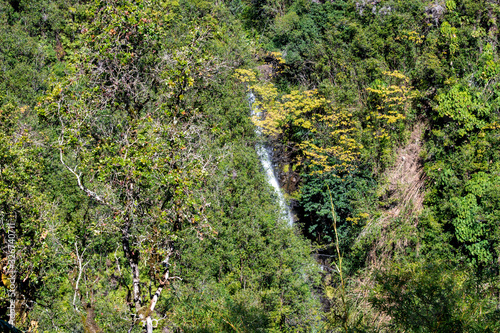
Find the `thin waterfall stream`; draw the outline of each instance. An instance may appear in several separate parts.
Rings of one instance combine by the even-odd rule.
[[[271,161],[271,153],[260,140],[256,145],[256,150],[260,161],[265,171],[268,183],[273,187],[276,193],[279,202],[280,212],[283,218],[287,220],[289,225],[293,227],[294,220],[290,209],[279,186],[279,182],[275,174],[273,165]],[[254,105],[255,99],[255,95],[250,91],[248,98],[250,108],[251,112],[251,116],[260,116],[261,114]],[[263,138],[262,129],[256,125],[255,132],[259,138]]]
[[[271,161],[271,155],[270,150],[265,147],[261,140],[256,145],[256,150],[260,161],[266,173],[268,183],[274,188],[278,198],[281,216],[288,221],[288,226],[293,226],[294,220],[290,207],[288,205],[280,188],[278,179],[275,174],[273,165]],[[249,105],[251,112],[251,116],[261,116],[261,114],[254,105],[255,100],[255,96],[251,90],[248,96]],[[330,268],[319,261],[316,255],[313,255],[317,263],[320,270],[322,271],[330,269]],[[255,132],[259,138],[263,138],[262,129],[255,125]]]

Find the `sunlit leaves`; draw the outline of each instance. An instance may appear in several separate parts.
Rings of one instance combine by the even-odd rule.
[[[389,138],[396,127],[403,120],[404,120],[411,105],[411,100],[418,96],[418,91],[414,90],[410,85],[410,79],[402,73],[398,71],[391,72],[383,72],[389,84],[381,81],[376,81],[372,87],[366,87],[367,91],[371,93],[377,102],[375,108],[366,119],[368,124],[367,128],[372,131],[375,138],[380,139]]]
[[[324,134],[326,137],[324,143],[320,145],[311,140],[306,140],[299,145],[303,151],[307,161],[314,166],[312,173],[332,172],[337,173],[348,172],[352,170],[356,161],[358,160],[362,146],[357,139],[357,129],[355,125],[355,121],[352,114],[343,110],[328,110],[322,115],[317,116],[318,123],[322,124]]]
[[[437,96],[438,106],[436,108],[440,117],[445,117],[451,119],[457,127],[457,133],[459,136],[463,136],[475,130],[485,127],[487,124],[484,120],[489,113],[489,108],[479,104],[477,99],[473,97],[469,89],[463,85],[457,84],[452,87],[447,93],[443,93]]]
[[[255,124],[263,129],[265,134],[276,136],[282,134],[285,130],[291,126],[298,126],[308,130],[314,131],[311,121],[307,119],[311,116],[313,112],[325,107],[327,102],[325,98],[318,96],[317,91],[312,90],[303,92],[297,91],[293,91],[289,94],[284,94],[278,98],[278,90],[270,83],[260,85],[253,85],[252,88],[259,98],[255,104],[257,108],[262,109],[265,113],[264,117],[256,115],[252,119]]]
[[[443,36],[447,38],[449,42],[449,46],[450,54],[453,55],[458,49],[458,42],[457,33],[458,33],[456,28],[451,26],[448,22],[442,22],[440,30],[443,35]]]
[[[274,138],[285,138],[288,144],[297,146],[302,155],[301,164],[312,164],[314,172],[347,171],[352,167],[352,163],[358,158],[361,145],[354,138],[355,129],[352,114],[341,110],[333,110],[328,100],[319,94],[317,90],[308,90],[304,91],[294,90],[287,94],[280,94],[275,85],[269,82],[258,82],[256,75],[252,71],[239,69],[234,76],[246,85],[257,97],[254,106],[258,113],[251,118],[254,124],[263,130],[264,134],[268,135]],[[289,137],[291,132],[298,131],[308,134],[302,134],[303,139],[298,140]],[[321,136],[326,138],[319,141],[311,138],[313,136]]]

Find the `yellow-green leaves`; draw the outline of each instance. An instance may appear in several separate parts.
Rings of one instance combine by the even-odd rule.
[[[255,74],[252,70],[237,69],[235,76],[241,82],[246,83],[248,87],[257,97],[254,106],[265,114],[263,116],[257,115],[251,118],[255,125],[262,128],[265,134],[273,136],[283,135],[283,131],[291,126],[299,126],[308,130],[314,131],[310,118],[312,114],[327,107],[328,101],[323,97],[318,95],[317,90],[310,90],[304,91],[294,90],[287,94],[280,95],[277,88],[271,82],[258,82]]]
[[[387,78],[388,84],[381,82],[376,82],[372,87],[368,87],[367,91],[374,94],[373,96],[376,100],[377,104],[366,120],[372,120],[372,124],[367,126],[369,129],[373,130],[373,136],[378,139],[388,138],[390,132],[398,122],[405,119],[408,110],[410,106],[411,100],[418,96],[418,91],[414,90],[410,85],[410,79],[399,71],[382,72]]]
[[[315,131],[309,119],[313,112],[320,110],[326,106],[327,100],[323,97],[318,96],[317,91],[313,90],[301,92],[295,90],[278,98],[278,90],[270,83],[262,85],[256,85],[252,86],[253,90],[260,98],[256,103],[257,107],[265,111],[265,117],[254,116],[252,120],[255,124],[263,129],[265,134],[272,135],[280,135],[285,130],[291,126],[299,126],[307,130]]]
[[[326,137],[323,144],[317,144],[310,140],[307,140],[300,144],[305,156],[310,163],[318,167],[314,173],[332,172],[336,173],[343,172],[349,172],[353,164],[358,158],[360,154],[359,150],[363,147],[356,139],[357,131],[352,113],[345,110],[328,110],[325,115],[319,115],[317,118],[320,124],[324,127],[323,133]]]
[[[443,22],[440,30],[443,35],[443,36],[447,38],[449,42],[449,46],[450,54],[453,55],[458,49],[458,45],[457,30],[456,28],[451,26],[448,22]]]
[[[446,7],[449,11],[453,11],[455,10],[457,5],[456,4],[454,0],[447,0],[446,3]]]
[[[478,104],[470,93],[468,88],[461,85],[455,85],[449,92],[438,95],[436,98],[439,104],[436,108],[440,117],[451,119],[459,125],[457,132],[459,136],[463,136],[475,129],[484,127],[487,124],[479,117],[479,113],[485,113],[484,111],[480,112],[481,106]]]
[[[419,45],[423,43],[425,37],[424,35],[420,35],[418,32],[414,31],[409,31],[405,30],[403,31],[402,31],[401,35],[397,37],[395,37],[395,40],[407,40],[416,44],[417,45]]]
[[[255,83],[257,79],[254,71],[246,69],[236,69],[235,72],[234,77],[242,83],[253,84]]]
[[[280,94],[277,88],[271,82],[259,82],[254,71],[239,68],[234,76],[240,81],[247,84],[248,88],[257,96],[254,105],[260,112],[251,119],[255,125],[261,128],[266,135],[286,140],[288,146],[298,148],[301,156],[298,162],[302,164],[308,164],[314,166],[315,172],[346,171],[358,157],[361,146],[354,138],[355,127],[352,114],[343,110],[333,110],[328,100],[319,94],[317,90],[308,90],[304,91],[294,90],[287,94]],[[292,138],[290,138],[300,132],[303,139]],[[313,138],[322,137],[318,140]]]

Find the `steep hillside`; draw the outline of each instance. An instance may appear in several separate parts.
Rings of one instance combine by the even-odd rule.
[[[229,1],[175,0],[18,0],[0,2],[0,318],[30,332],[500,332],[500,224],[500,75],[497,23],[500,11],[497,1],[348,0],[326,1],[292,0],[233,0]],[[268,151],[294,217],[292,227],[279,204],[280,196],[268,181],[273,170],[264,170],[262,160]],[[251,111],[249,96],[255,97]]]

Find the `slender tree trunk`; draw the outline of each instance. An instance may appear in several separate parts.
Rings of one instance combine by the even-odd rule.
[[[164,274],[159,286],[152,298],[151,301],[148,311],[148,314],[146,318],[146,332],[148,333],[152,333],[153,331],[152,315],[161,293],[164,287],[167,283],[170,277],[169,274],[169,259],[170,255],[168,255],[164,262],[165,266]]]
[[[153,332],[153,328],[152,317],[150,316],[149,315],[146,319],[146,331],[147,333],[151,333]]]
[[[130,259],[130,266],[132,271],[133,285],[133,299],[136,309],[138,309],[141,307],[140,292],[140,286],[139,273],[138,264],[134,259]]]
[[[141,308],[140,291],[139,267],[138,264],[139,260],[139,256],[138,252],[131,249],[129,240],[130,236],[129,231],[130,227],[128,219],[126,224],[122,230],[122,244],[125,255],[129,263],[131,270],[133,285],[132,291],[133,303],[137,312]]]

